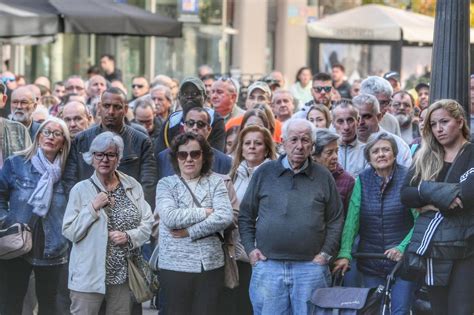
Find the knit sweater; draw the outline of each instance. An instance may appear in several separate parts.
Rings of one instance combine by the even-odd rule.
[[[257,247],[268,259],[310,261],[319,253],[323,252],[333,255],[338,247],[343,221],[343,215],[342,204],[333,177],[325,167],[316,164],[309,160],[306,169],[295,174],[292,170],[283,166],[282,161],[285,156],[281,156],[277,161],[271,161],[260,166],[253,176],[241,203],[239,221],[239,228],[243,245],[248,254]]]

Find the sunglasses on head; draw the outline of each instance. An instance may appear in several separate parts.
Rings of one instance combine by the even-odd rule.
[[[324,90],[327,93],[331,92],[332,88],[331,86],[315,86],[314,88],[313,86],[313,90],[320,93]]]
[[[185,123],[187,127],[192,128],[195,126],[196,124],[198,129],[202,129],[209,125],[206,122],[202,121],[196,121],[191,119],[184,122]]]
[[[186,152],[188,151],[178,151],[177,154],[177,158],[182,161],[184,161],[190,156],[192,160],[196,160],[200,158],[202,154],[202,151],[200,150],[193,150],[193,151]]]

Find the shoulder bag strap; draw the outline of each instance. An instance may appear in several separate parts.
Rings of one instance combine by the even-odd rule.
[[[180,176],[179,177],[179,178],[181,181],[185,186],[190,193],[196,206],[201,207],[202,207],[200,202],[199,202],[197,198],[184,179]]]
[[[89,178],[89,180],[96,189],[98,194],[99,193],[102,192],[100,188],[92,179],[93,178]]]

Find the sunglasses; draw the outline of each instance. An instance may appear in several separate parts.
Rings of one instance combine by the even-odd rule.
[[[195,126],[196,124],[198,129],[202,129],[208,126],[208,124],[206,122],[202,121],[196,121],[191,119],[184,122],[185,123],[187,127],[192,128]]]
[[[136,84],[132,84],[132,89],[137,88],[141,89],[144,88],[144,85]]]
[[[321,93],[324,89],[325,93],[330,93],[332,89],[332,87],[330,86],[317,86],[313,87],[313,89],[315,92]]]
[[[188,151],[179,151],[177,152],[177,156],[178,160],[184,161],[190,156],[192,160],[196,160],[200,158],[202,154],[202,151],[200,150],[193,150],[193,151],[186,152]]]

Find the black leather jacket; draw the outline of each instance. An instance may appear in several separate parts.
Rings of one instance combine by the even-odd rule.
[[[141,183],[145,194],[145,199],[154,210],[156,182],[157,176],[156,163],[153,152],[152,144],[149,138],[141,132],[125,124],[120,134],[124,142],[124,153],[119,165],[118,170],[134,178]],[[78,182],[88,178],[93,174],[94,170],[92,166],[85,163],[82,157],[82,153],[87,152],[94,138],[99,134],[106,131],[101,125],[96,125],[80,133],[74,138],[67,162],[63,177],[66,187],[67,193]]]

